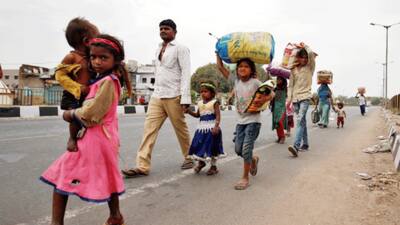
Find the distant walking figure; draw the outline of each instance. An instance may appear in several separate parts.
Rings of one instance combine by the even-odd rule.
[[[361,93],[357,93],[355,97],[358,98],[360,109],[361,115],[364,116],[366,112],[366,99],[363,93],[359,94]]]

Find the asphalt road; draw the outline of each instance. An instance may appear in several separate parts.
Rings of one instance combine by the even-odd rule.
[[[121,209],[129,224],[257,224],[257,213],[252,217],[254,222],[237,212],[249,213],[247,209],[262,203],[259,194],[263,193],[262,199],[274,199],[280,189],[288,186],[302,163],[309,163],[323,159],[324,154],[315,154],[312,159],[300,157],[296,162],[288,155],[287,144],[292,144],[294,138],[290,137],[284,145],[275,144],[276,135],[271,130],[271,114],[264,111],[261,132],[254,148],[261,158],[259,175],[252,179],[249,189],[239,194],[233,188],[234,183],[240,178],[243,163],[234,153],[232,140],[235,123],[235,111],[223,111],[221,124],[225,151],[229,156],[218,162],[220,173],[213,177],[207,177],[204,172],[196,176],[192,170],[185,171],[179,170],[182,159],[175,134],[168,119],[161,130],[153,152],[151,176],[126,180],[126,194],[121,196]],[[39,175],[65,150],[67,138],[67,124],[58,118],[44,118],[34,120],[0,119],[0,225],[50,224],[52,188],[38,180]],[[372,108],[366,117],[362,117],[357,107],[346,107],[348,117],[343,130],[337,129],[333,121],[328,129],[321,130],[310,123],[310,116],[307,117],[309,125],[310,153],[318,153],[325,144],[327,138],[338,141],[344,134],[352,135],[351,127],[373,119],[371,115],[380,109]],[[141,140],[143,129],[144,115],[120,116],[121,152],[120,168],[134,166],[136,152]],[[99,205],[83,202],[73,195],[68,204],[68,212],[66,216],[66,224],[101,224],[107,217],[107,208],[105,204]],[[188,124],[192,135],[196,126],[197,120],[187,115]]]

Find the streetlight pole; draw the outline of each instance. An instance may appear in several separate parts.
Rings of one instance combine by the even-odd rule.
[[[384,96],[386,101],[387,99],[388,81],[388,32],[389,28],[395,25],[396,25],[400,24],[400,22],[389,25],[385,25],[373,23],[370,23],[370,25],[375,26],[380,26],[386,29],[386,48],[385,65],[385,96]]]
[[[385,78],[386,72],[385,74],[386,63],[382,63],[376,62],[376,64],[378,64],[382,65],[382,99],[386,98],[385,97]],[[392,63],[395,61],[391,61],[388,63]]]
[[[382,83],[382,99],[386,98],[385,97],[385,74],[386,76],[385,69],[385,63],[382,63],[383,68]]]

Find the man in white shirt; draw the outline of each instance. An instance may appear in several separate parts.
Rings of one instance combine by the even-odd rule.
[[[175,22],[169,19],[160,22],[159,26],[160,30],[160,36],[163,41],[159,46],[156,52],[156,62],[154,91],[150,100],[144,127],[143,138],[137,154],[137,167],[121,171],[127,177],[131,177],[144,176],[149,174],[151,165],[151,155],[159,130],[168,116],[173,126],[179,142],[184,160],[181,169],[192,169],[194,164],[192,160],[188,158],[188,152],[190,145],[190,138],[188,129],[184,115],[184,110],[191,104],[190,85],[191,74],[190,67],[190,53],[188,48],[179,44],[174,40],[177,32]]]
[[[364,116],[366,112],[366,99],[364,95],[364,93],[357,93],[355,97],[358,98],[360,109],[362,116]]]

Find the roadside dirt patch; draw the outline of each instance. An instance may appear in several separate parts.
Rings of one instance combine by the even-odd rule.
[[[392,155],[391,153],[378,153],[374,154],[369,154],[369,158],[365,168],[366,172],[370,177],[370,179],[364,179],[359,175],[358,187],[361,188],[357,191],[364,193],[368,200],[365,206],[367,209],[367,214],[362,219],[362,224],[371,225],[395,225],[400,224],[400,174],[394,171],[394,167]],[[383,119],[381,124],[377,126],[377,130],[382,134],[387,134],[387,129],[384,125]],[[375,143],[379,144],[378,138]]]

